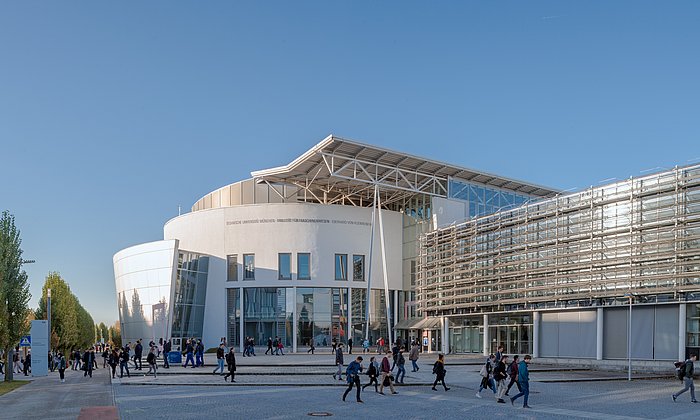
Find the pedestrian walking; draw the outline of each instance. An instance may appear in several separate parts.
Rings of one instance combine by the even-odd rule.
[[[137,370],[142,370],[142,359],[143,347],[141,343],[141,339],[139,339],[134,349],[134,359],[133,359],[135,367],[134,369]]]
[[[221,343],[219,347],[217,349],[216,354],[218,366],[213,370],[213,374],[216,374],[218,370],[220,376],[224,374],[225,352],[225,347],[223,343]]]
[[[368,339],[364,339],[362,343],[363,350],[363,354],[365,353],[369,353],[369,349],[370,343]]]
[[[112,374],[112,378],[115,378],[116,368],[116,367],[119,362],[119,355],[115,348],[111,350],[108,360],[108,363],[111,368]]]
[[[85,352],[83,356],[83,363],[84,377],[88,376],[92,378],[93,367],[95,359],[94,347]]]
[[[500,359],[497,363],[494,369],[494,379],[497,385],[497,389],[496,398],[498,403],[505,403],[505,400],[503,398],[507,390],[507,377],[508,379],[507,371],[508,355],[503,354]]]
[[[191,340],[187,340],[185,349],[186,353],[186,361],[183,367],[186,368],[190,363],[191,361],[192,368],[195,368],[194,353],[194,345]]]
[[[269,351],[270,355],[272,355],[273,351],[273,342],[271,337],[268,337],[267,344],[267,349],[265,353],[267,355]]]
[[[673,401],[676,402],[677,398],[686,391],[690,390],[691,400],[692,403],[697,403],[695,395],[693,379],[694,371],[694,362],[697,361],[697,354],[691,354],[690,358],[685,361],[684,370],[683,383],[684,381],[684,388],[680,391],[672,395]]]
[[[234,348],[235,347],[231,346],[229,352],[226,356],[226,360],[228,372],[224,377],[225,383],[229,377],[231,377],[231,383],[236,382],[235,379],[236,364]]]
[[[406,371],[405,368],[405,358],[403,354],[403,352],[406,350],[402,347],[399,351],[397,359],[397,364],[398,370],[397,375],[397,379],[396,383],[401,384],[403,385]]]
[[[65,383],[65,372],[67,364],[66,365],[66,360],[64,356],[61,352],[58,353],[59,359],[57,366],[59,372],[60,380],[61,383]]]
[[[106,368],[107,366],[108,359],[109,355],[109,351],[107,347],[105,347],[102,352],[103,364],[103,368]]]
[[[350,337],[348,340],[348,354],[352,354],[353,342],[352,338]]]
[[[476,398],[481,398],[480,392],[485,389],[490,388],[495,395],[496,389],[495,383],[493,379],[493,369],[496,363],[495,360],[495,355],[491,354],[485,363],[482,367],[479,374],[482,379],[478,390],[476,394]]]
[[[147,360],[146,360],[149,368],[148,372],[143,376],[145,376],[151,373],[152,372],[154,376],[154,378],[157,378],[157,374],[156,353],[157,349],[156,349],[155,345],[151,346],[151,347],[147,356]]]
[[[340,344],[335,344],[336,349],[335,350],[335,363],[337,367],[337,371],[333,375],[334,379],[342,380],[342,369],[344,362],[343,356],[342,343],[338,343]]]
[[[277,348],[278,354],[276,355],[280,355],[284,356],[284,350],[283,352],[284,346],[282,341],[281,338],[278,342],[278,346]]]
[[[171,342],[170,340],[166,340],[163,345],[163,367],[165,368],[169,368],[169,353],[171,352],[172,346]]]
[[[347,395],[352,389],[354,384],[357,388],[356,395],[357,402],[361,403],[363,402],[360,397],[361,387],[359,376],[360,373],[363,369],[361,363],[364,359],[360,356],[358,356],[355,361],[351,362],[348,367],[346,371],[346,379],[349,386],[345,391],[341,400],[345,401]]]
[[[121,352],[120,355],[120,378],[123,378],[124,369],[125,371],[126,369],[127,377],[130,377],[129,367],[128,366],[129,358],[129,354],[128,347],[124,347]]]
[[[396,365],[398,358],[399,348],[396,342],[394,342],[391,350],[392,354],[392,358],[393,362],[391,368],[392,372]]]
[[[363,391],[367,387],[373,384],[375,388],[375,392],[378,392],[378,383],[377,378],[379,374],[379,368],[378,364],[375,360],[374,355],[370,359],[369,365],[367,370],[367,374],[369,378],[369,382],[363,386]]]
[[[446,370],[444,366],[444,354],[439,354],[437,360],[434,364],[432,372],[436,377],[433,384],[432,389],[433,391],[437,391],[436,386],[440,381],[443,386],[445,391],[451,390],[446,385],[445,380]]]
[[[411,361],[412,365],[412,372],[416,372],[420,369],[419,368],[417,364],[417,360],[419,359],[419,349],[420,351],[418,344],[414,342],[409,353],[409,360]]]
[[[204,366],[203,354],[204,352],[204,345],[201,340],[197,340],[196,351],[196,365],[197,367]]]
[[[332,350],[331,350],[334,355],[335,353],[338,345],[337,340],[334,336],[332,339]]]
[[[514,401],[522,396],[524,397],[524,401],[523,408],[532,408],[528,405],[529,391],[529,373],[528,366],[531,361],[531,355],[525,355],[523,361],[521,361],[518,367],[518,382],[520,386],[521,391],[513,397],[510,398],[512,404],[514,405]]]
[[[508,371],[508,374],[510,378],[510,381],[506,390],[505,396],[509,396],[509,391],[513,384],[517,385],[519,393],[521,391],[520,386],[517,381],[518,377],[518,370],[519,356],[514,354],[513,360],[510,364]]]
[[[499,362],[501,360],[503,353],[503,345],[499,345],[497,348],[497,352],[496,353],[495,352],[496,362]]]
[[[392,394],[399,394],[395,391],[393,381],[393,377],[391,374],[391,369],[388,356],[390,354],[388,351],[382,360],[380,368],[381,372],[381,377],[380,381],[379,394],[385,395],[383,391],[385,386],[389,386]]]
[[[311,339],[308,342],[309,348],[307,351],[307,355],[309,352],[313,355],[315,350],[314,341],[315,340]]]

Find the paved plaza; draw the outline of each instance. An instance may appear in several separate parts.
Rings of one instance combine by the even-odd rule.
[[[175,366],[170,369],[160,369],[157,379],[132,369],[132,378],[114,379],[110,384],[106,369],[95,370],[93,381],[83,378],[81,372],[67,371],[67,384],[59,384],[57,372],[46,378],[36,378],[29,384],[0,398],[1,418],[77,419],[80,408],[116,404],[122,419],[161,419],[218,417],[238,419],[291,419],[308,418],[310,413],[329,413],[336,418],[366,418],[396,416],[406,419],[525,418],[532,419],[588,418],[595,419],[700,419],[700,404],[691,404],[687,392],[674,404],[670,393],[681,388],[679,381],[672,378],[637,374],[632,382],[625,381],[626,372],[607,372],[583,370],[566,371],[535,363],[531,365],[531,409],[523,409],[521,400],[514,405],[496,403],[492,391],[482,391],[482,400],[475,397],[479,381],[478,371],[482,356],[447,356],[447,381],[451,391],[431,391],[432,378],[431,367],[435,355],[421,355],[419,373],[410,372],[409,364],[404,386],[397,386],[398,395],[378,395],[371,387],[362,393],[364,404],[356,404],[353,390],[346,402],[340,401],[346,383],[333,380],[332,355],[325,354],[306,355],[238,357],[237,384],[225,383],[220,376],[211,374],[214,368],[212,356],[207,355],[208,367],[194,369]],[[355,356],[346,355],[346,363]],[[363,384],[368,378],[362,375]]]

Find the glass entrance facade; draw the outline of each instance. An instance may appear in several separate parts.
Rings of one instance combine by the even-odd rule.
[[[483,318],[458,318],[456,319],[450,319],[450,341],[450,351],[458,353],[483,353],[483,336],[484,332],[483,325]]]
[[[492,354],[496,352],[498,345],[503,345],[505,353],[510,354],[527,354],[532,353],[532,333],[533,327],[531,314],[496,314],[489,316],[489,338],[490,342],[489,350]]]

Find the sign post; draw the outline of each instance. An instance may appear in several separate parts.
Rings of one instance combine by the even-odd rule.
[[[31,335],[29,339],[32,351],[32,359],[31,368],[33,377],[44,376],[48,376],[48,353],[49,349],[48,344],[48,320],[35,320],[31,322]]]

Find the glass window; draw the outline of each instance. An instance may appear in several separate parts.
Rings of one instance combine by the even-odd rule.
[[[291,253],[278,253],[278,260],[279,280],[291,280]]]
[[[254,280],[255,276],[255,254],[244,254],[243,258],[244,268],[244,280]]]
[[[302,280],[310,280],[310,253],[297,253],[297,269],[298,273],[297,275],[297,279]]]
[[[237,255],[228,255],[227,258],[227,281],[237,281],[238,279],[237,272],[238,274],[237,267]]]
[[[364,255],[353,255],[353,281],[365,281]]]
[[[335,254],[335,280],[348,280],[347,273],[347,254]]]

